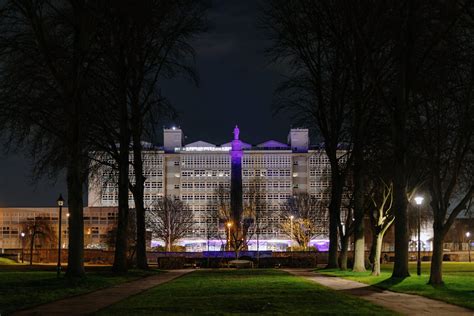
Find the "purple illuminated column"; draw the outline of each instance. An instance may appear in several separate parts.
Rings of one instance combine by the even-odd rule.
[[[234,138],[232,142],[232,148],[230,152],[231,158],[231,190],[230,194],[231,202],[231,213],[233,225],[237,232],[241,232],[241,219],[243,210],[242,181],[242,158],[243,154],[242,147],[242,143],[239,139],[239,129],[237,125],[234,129]]]

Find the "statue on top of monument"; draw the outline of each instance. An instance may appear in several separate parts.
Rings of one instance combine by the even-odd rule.
[[[238,126],[236,125],[233,132],[234,136],[234,140],[238,140],[239,138],[239,134],[240,132]]]

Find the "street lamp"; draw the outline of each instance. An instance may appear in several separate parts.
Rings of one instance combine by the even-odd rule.
[[[22,243],[21,259],[22,263],[24,263],[24,243],[25,233],[23,232],[21,232],[21,245]]]
[[[232,222],[228,222],[227,224],[228,232],[228,251],[230,251],[231,236],[231,232]]]
[[[59,214],[58,241],[58,252],[57,271],[57,277],[61,276],[60,275],[61,267],[61,243],[62,227],[61,229],[62,223],[62,208],[64,204],[64,200],[62,196],[62,194],[60,194],[58,199],[57,200],[57,204],[59,208]]]
[[[421,224],[421,213],[420,209],[424,199],[422,196],[418,196],[414,198],[414,199],[417,206],[418,214],[418,246],[417,253],[418,251],[417,258],[417,275],[420,276],[421,274],[421,242],[420,238]]]
[[[294,216],[292,215],[290,215],[290,243],[290,249],[291,253],[293,250],[292,243],[293,245],[293,222]]]
[[[466,232],[466,234],[465,234],[468,239],[468,254],[469,262],[471,262],[471,251],[470,253],[471,248],[471,244],[472,240],[470,239],[469,239],[471,235],[471,233],[470,232]]]

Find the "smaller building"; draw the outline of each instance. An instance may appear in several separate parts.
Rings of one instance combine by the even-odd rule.
[[[59,211],[57,207],[30,207],[28,208],[0,208],[0,251],[7,249],[20,249],[25,246],[24,241],[29,238],[27,228],[32,226],[36,221],[42,221],[49,224],[54,231],[56,240],[58,235],[58,219]],[[85,248],[103,248],[107,247],[107,233],[116,226],[117,218],[117,207],[86,207],[84,210],[84,240]],[[68,247],[68,207],[62,208],[62,235],[61,240],[63,249]],[[57,244],[45,245],[38,239],[35,243],[37,248],[57,248]]]

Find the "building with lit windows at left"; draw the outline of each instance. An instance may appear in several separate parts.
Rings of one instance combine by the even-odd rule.
[[[26,241],[37,223],[39,226],[41,222],[47,223],[51,228],[53,235],[46,244],[39,235],[35,243],[35,248],[44,248],[46,249],[57,248],[57,244],[58,220],[59,211],[58,207],[27,207],[25,208],[15,207],[9,208],[0,208],[0,250],[7,249],[15,249],[28,248]],[[86,207],[84,210],[84,243],[86,248],[97,249],[107,248],[107,233],[116,225],[117,217],[117,209],[113,207]],[[68,244],[68,207],[62,207],[61,248],[67,248]]]

